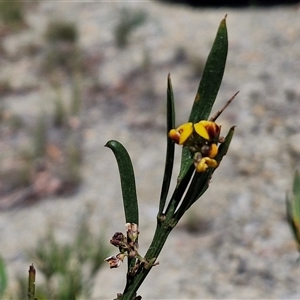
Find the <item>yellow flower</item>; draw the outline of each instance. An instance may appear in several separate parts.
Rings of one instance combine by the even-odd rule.
[[[218,148],[216,144],[214,143],[210,145],[205,145],[201,147],[201,154],[204,156],[211,157],[209,158],[214,158],[218,153]]]
[[[205,126],[205,124],[203,124],[203,121],[199,121],[201,122],[194,124],[194,128],[196,133],[201,137],[207,140],[211,139],[210,138],[210,137],[207,130]]]
[[[197,172],[204,172],[210,167],[216,168],[218,165],[217,161],[208,157],[203,157],[198,161],[199,160],[195,160],[194,164]]]
[[[194,124],[194,127],[198,135],[208,140],[214,140],[218,137],[220,133],[221,127],[214,122],[205,120],[203,120],[198,123]],[[205,133],[204,131],[205,129]]]
[[[180,126],[176,129],[174,129],[170,130],[169,135],[170,138],[178,144],[181,145],[183,145],[193,133],[193,123],[189,122],[190,123],[186,123]]]
[[[203,120],[199,122],[194,124],[190,122],[182,124],[182,125],[175,129],[170,130],[169,134],[168,134],[171,139],[179,145],[188,146],[191,152],[194,153],[194,164],[197,172],[204,172],[210,167],[216,168],[218,165],[217,161],[214,159],[218,153],[218,145],[221,126],[217,125],[214,121]]]
[[[180,145],[184,145],[188,143],[192,145],[193,139],[197,139],[197,135],[198,136],[205,140],[209,141],[214,140],[219,136],[221,127],[215,123],[211,121],[204,120],[194,124],[190,122],[182,124],[182,125],[175,129],[170,130],[169,134],[168,134],[171,139],[175,142]]]

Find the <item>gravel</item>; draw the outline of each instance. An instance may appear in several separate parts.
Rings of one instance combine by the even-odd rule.
[[[299,146],[300,56],[300,10],[297,6],[267,8],[227,9],[193,9],[182,6],[171,6],[153,2],[45,2],[40,2],[35,12],[28,12],[29,29],[4,39],[3,46],[12,56],[25,43],[43,44],[42,33],[48,21],[59,17],[76,22],[80,33],[80,46],[83,51],[101,58],[101,62],[93,66],[96,80],[109,91],[119,89],[119,93],[110,95],[98,93],[94,98],[94,105],[87,105],[82,117],[84,158],[83,175],[84,181],[78,193],[70,198],[53,197],[24,208],[0,212],[0,225],[1,252],[7,263],[13,287],[15,274],[26,274],[30,262],[23,253],[44,234],[49,223],[53,225],[57,234],[71,236],[75,232],[79,213],[88,205],[94,207],[90,222],[96,232],[104,228],[108,241],[115,231],[124,231],[124,220],[117,166],[111,151],[103,146],[109,139],[117,139],[123,143],[132,157],[135,170],[140,207],[140,252],[145,252],[151,240],[154,230],[165,156],[165,135],[164,131],[166,76],[171,73],[176,102],[177,125],[187,120],[199,80],[194,75],[193,57],[197,57],[200,62],[206,59],[220,21],[226,13],[229,36],[229,51],[225,76],[213,111],[218,110],[237,90],[241,91],[237,98],[218,120],[224,133],[234,124],[238,127],[228,154],[215,174],[209,190],[190,210],[200,219],[209,222],[208,230],[193,235],[185,229],[188,217],[171,234],[159,258],[160,265],[153,269],[139,291],[144,299],[300,299],[299,285],[300,269],[296,261],[298,255],[285,218],[285,195],[291,184],[294,171],[299,162],[300,152]],[[40,87],[22,97],[5,96],[4,100],[7,107],[17,114],[34,117],[44,108],[49,106],[49,88],[46,77],[40,76],[35,67],[40,58],[21,55],[18,60],[3,62],[0,73],[1,79],[8,75],[16,89],[35,85]],[[92,299],[111,299],[123,290],[126,268],[126,263],[118,269],[110,270],[107,265],[99,271]],[[133,11],[146,11],[146,22],[132,33],[128,47],[123,50],[115,48],[114,30],[123,7]],[[144,65],[146,60],[150,64],[150,73],[134,76],[134,71]],[[180,160],[178,151],[176,165],[177,171]],[[130,73],[130,81],[124,79]],[[113,246],[110,254],[116,254]],[[177,53],[183,53],[180,60]]]

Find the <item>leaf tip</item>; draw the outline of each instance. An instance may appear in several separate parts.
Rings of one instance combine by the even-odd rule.
[[[226,13],[224,17],[221,21],[221,24],[219,25],[224,25],[226,27],[227,14]]]
[[[110,147],[110,142],[112,141],[108,141],[104,146],[105,147]]]
[[[105,147],[107,147],[111,149],[112,148],[113,148],[116,142],[117,141],[112,140],[109,140],[104,146]]]
[[[172,88],[171,75],[169,72],[167,78],[167,83],[168,89],[171,89]]]

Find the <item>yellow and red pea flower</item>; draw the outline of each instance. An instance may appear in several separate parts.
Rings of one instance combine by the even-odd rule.
[[[210,167],[216,168],[218,165],[217,161],[214,159],[218,152],[218,148],[217,144],[219,140],[219,136],[221,127],[214,122],[205,120],[199,122],[194,124],[190,122],[183,124],[177,128],[170,130],[168,136],[177,144],[189,147],[191,152],[195,153],[194,156],[194,164],[197,172],[204,172]]]

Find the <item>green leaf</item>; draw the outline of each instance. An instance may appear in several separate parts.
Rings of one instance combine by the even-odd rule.
[[[296,195],[300,195],[300,177],[298,172],[296,171],[294,176],[293,185],[293,194]]]
[[[287,220],[289,224],[291,230],[296,242],[299,253],[300,251],[300,198],[291,200],[286,197],[286,204]]]
[[[167,143],[166,158],[164,174],[162,188],[161,192],[159,210],[159,214],[161,214],[164,208],[169,189],[172,176],[173,167],[174,161],[174,153],[175,147],[174,143],[168,136],[168,132],[175,127],[175,118],[174,97],[170,75],[169,73],[168,77],[167,96]]]
[[[227,154],[228,150],[234,134],[235,126],[234,126],[232,127],[231,127],[225,138],[225,139],[224,143],[221,144],[218,149],[218,153],[215,159],[220,164],[221,161],[224,155],[225,156]]]
[[[192,164],[189,169],[185,175],[180,182],[179,181],[174,191],[172,196],[165,213],[167,217],[168,216],[173,216],[173,215],[179,204],[191,180],[192,176],[195,171],[195,168]]]
[[[287,220],[293,235],[297,242],[297,231],[294,225],[293,218],[292,201],[286,195],[286,206]]]
[[[300,177],[298,172],[296,171],[294,176],[293,185],[293,195],[292,199],[289,204],[288,200],[287,203],[287,207],[288,219],[296,241],[298,246],[299,252],[300,250]]]
[[[123,202],[125,214],[126,223],[132,223],[139,224],[138,207],[134,172],[131,160],[127,151],[122,144],[114,140],[110,140],[105,146],[112,150],[116,158],[119,169],[121,184],[123,198]]]
[[[0,298],[2,298],[4,294],[8,284],[8,281],[6,269],[4,261],[4,260],[0,255]]]
[[[203,73],[194,102],[189,118],[189,122],[196,123],[202,120],[208,119],[213,105],[219,90],[222,80],[225,68],[228,50],[228,39],[226,23],[226,16],[221,22],[218,29],[213,45],[206,62]]]
[[[199,173],[195,172],[192,180],[190,184],[187,192],[183,199],[182,203],[177,212],[175,213],[174,217],[178,222],[180,219],[188,208],[200,197],[199,194],[201,194],[201,195],[205,192],[208,187],[209,178],[211,177],[211,172],[210,170],[208,171],[203,173]]]
[[[228,39],[226,23],[226,16],[221,22],[218,29],[213,45],[206,62],[201,80],[199,84],[198,89],[189,118],[189,122],[196,123],[202,120],[207,120],[210,114],[221,84],[225,68],[228,50]],[[188,169],[192,162],[190,152],[188,147],[183,147],[182,154],[180,174],[177,180],[181,180]]]

